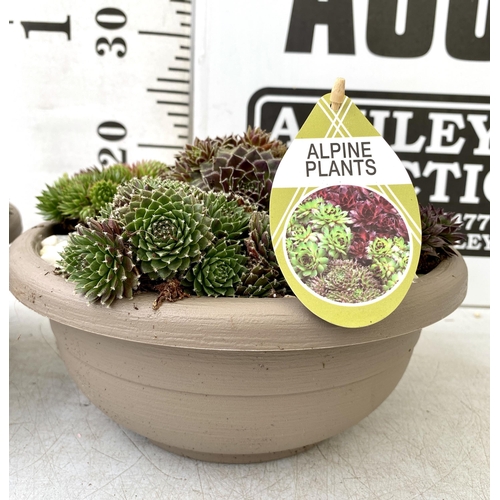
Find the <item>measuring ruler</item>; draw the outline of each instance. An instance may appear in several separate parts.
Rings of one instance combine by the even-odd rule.
[[[10,82],[9,132],[11,148],[29,159],[17,174],[24,179],[33,170],[45,175],[46,182],[64,172],[77,171],[91,166],[151,159],[172,163],[175,155],[190,139],[192,6],[190,0],[106,1],[54,0],[42,3],[32,0],[22,0],[9,8]]]
[[[192,12],[190,0],[169,0],[170,4],[174,6],[175,12],[178,22],[172,31],[168,30],[157,31],[139,30],[139,34],[148,37],[160,37],[160,41],[165,37],[174,41],[173,46],[173,51],[169,52],[170,56],[166,71],[167,77],[157,77],[155,87],[145,89],[151,93],[156,100],[156,104],[166,109],[167,123],[172,131],[167,144],[154,144],[146,142],[139,143],[137,147],[146,148],[158,148],[173,151],[179,150],[190,138],[189,128],[190,130],[191,58],[191,32],[192,24],[191,20]]]

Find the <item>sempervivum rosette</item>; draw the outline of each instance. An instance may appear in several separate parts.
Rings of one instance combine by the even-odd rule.
[[[252,214],[249,224],[249,235],[244,241],[249,259],[246,270],[243,274],[241,282],[237,288],[237,295],[249,297],[272,297],[283,296],[290,292],[284,276],[282,274],[277,261],[272,244],[269,225],[269,216],[267,212],[261,211],[257,211]]]
[[[282,140],[272,138],[270,133],[258,127],[253,127],[249,126],[244,134],[239,138],[239,144],[249,147],[254,147],[262,151],[269,151],[277,158],[282,158],[286,152],[287,148],[286,144],[281,141]]]
[[[130,205],[122,207],[120,215],[134,251],[140,263],[141,270],[152,279],[168,279],[186,270],[201,258],[202,252],[212,241],[213,235],[210,230],[211,220],[205,213],[205,206],[194,196],[178,190],[167,184],[162,184],[153,190],[143,189],[132,195]]]
[[[277,168],[287,149],[286,144],[279,140],[271,138],[271,134],[257,127],[248,127],[245,134],[194,140],[193,144],[186,145],[183,150],[176,155],[175,164],[165,177],[189,183],[207,191],[222,191],[232,196],[245,198],[263,209],[268,210],[269,206],[269,196],[272,183]]]
[[[68,243],[61,254],[61,259],[57,264],[59,272],[65,276],[67,280],[75,283],[75,291],[84,294],[89,302],[100,301],[102,305],[110,306],[115,299],[132,298],[134,290],[138,288],[140,274],[135,264],[133,255],[127,243],[123,237],[121,227],[113,220],[97,221],[89,218],[86,225],[79,224],[75,232],[70,235]]]
[[[200,296],[234,296],[238,285],[245,270],[245,265],[247,258],[242,252],[241,246],[237,244],[228,245],[225,240],[219,240],[215,245],[210,248],[204,256],[202,260],[187,272],[184,280],[183,285],[194,290],[195,293]]]
[[[422,244],[417,273],[425,274],[437,266],[444,259],[454,254],[453,247],[465,241],[466,237],[460,230],[463,226],[457,214],[446,211],[442,208],[431,205],[420,206],[420,211],[422,230]]]
[[[196,182],[201,178],[200,169],[202,164],[209,161],[216,156],[219,150],[230,149],[234,148],[237,144],[237,138],[234,136],[219,137],[203,139],[195,138],[192,144],[186,144],[183,149],[175,156],[175,163],[172,169],[167,175],[171,178],[190,183]]]
[[[59,203],[60,209],[65,219],[73,219],[79,222],[83,222],[89,217],[95,217],[99,215],[100,209],[112,200],[118,186],[132,177],[131,171],[128,166],[121,164],[116,164],[106,168],[100,169],[93,167],[83,170],[79,172],[69,179],[67,186],[59,192],[60,203]]]
[[[36,206],[43,219],[59,223],[64,221],[66,216],[61,209],[61,193],[65,191],[71,183],[70,177],[66,174],[63,174],[60,178],[55,181],[53,185],[46,185],[46,188],[36,197],[38,201]]]
[[[142,161],[131,166],[119,163],[101,168],[93,167],[79,171],[71,177],[65,174],[52,185],[47,185],[45,190],[37,197],[38,202],[37,208],[44,219],[61,223],[68,230],[72,231],[77,223],[82,223],[89,217],[106,219],[109,214],[108,206],[112,201],[118,189],[132,179],[147,177],[154,178],[165,177],[170,169],[166,164],[158,161]]]
[[[236,289],[236,295],[246,297],[282,297],[290,293],[290,291],[280,271],[263,261],[252,261],[252,263],[242,275],[241,282]]]
[[[101,179],[91,186],[89,190],[88,196],[92,205],[86,211],[90,216],[95,215],[101,208],[105,206],[112,201],[117,189],[117,184],[110,180],[105,179]]]
[[[273,179],[281,159],[274,157],[270,151],[261,151],[257,148],[249,148],[241,145],[233,149],[219,151],[217,155],[209,161],[202,164],[200,168],[201,179],[195,184],[203,189],[219,191],[247,198],[257,205],[261,209],[269,210],[269,200]]]
[[[58,209],[61,215],[59,220],[62,222],[66,220],[76,221],[77,223],[85,221],[85,218],[95,213],[88,195],[90,189],[99,179],[95,169],[88,169],[78,173],[59,186],[55,193],[58,201]],[[43,213],[43,201],[44,192],[39,198],[41,203],[36,207]]]
[[[169,171],[169,167],[164,163],[160,161],[154,160],[144,160],[133,164],[130,168],[133,177],[141,178],[146,176],[151,177],[157,177],[165,175],[165,173]]]
[[[238,135],[218,136],[214,138],[209,138],[203,139],[195,138],[192,144],[186,144],[184,148],[175,157],[175,163],[172,169],[167,175],[170,178],[186,182],[198,184],[202,176],[200,172],[203,164],[212,162],[220,153],[226,153],[242,145],[246,150],[255,149],[260,152],[268,151],[275,158],[281,159],[284,155],[287,149],[286,144],[279,140],[271,138],[271,134],[258,127],[253,127],[249,126],[244,134]]]
[[[244,200],[233,198],[229,195],[225,193],[215,192],[203,192],[203,202],[206,208],[207,214],[212,220],[211,230],[217,240],[224,238],[231,241],[237,241],[247,236],[249,227],[250,213],[253,207]]]
[[[158,177],[145,176],[141,178],[133,178],[129,181],[122,184],[118,187],[111,203],[107,204],[101,211],[101,216],[108,218],[114,218],[123,221],[123,215],[129,212],[129,207],[131,202],[134,197],[140,198],[142,193],[146,191],[153,191],[161,187],[176,191],[187,195],[192,194],[200,200],[202,199],[205,193],[197,188],[186,183],[182,182]]]

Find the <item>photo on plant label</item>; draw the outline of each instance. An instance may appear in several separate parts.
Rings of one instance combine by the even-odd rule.
[[[286,236],[286,252],[291,268],[299,280],[314,293],[332,302],[349,304],[362,303],[375,300],[391,291],[403,277],[409,263],[410,249],[409,235],[405,221],[395,206],[380,194],[367,188],[351,185],[338,185],[316,190],[299,203],[288,220]]]

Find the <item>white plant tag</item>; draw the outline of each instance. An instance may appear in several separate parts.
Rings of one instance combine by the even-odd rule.
[[[324,95],[315,106],[281,161],[274,179],[270,202],[270,223],[273,243],[279,265],[292,291],[305,306],[322,319],[341,326],[355,328],[376,323],[392,313],[403,300],[415,276],[421,245],[421,229],[419,205],[410,177],[396,154],[351,100],[343,95],[343,79],[338,79],[331,94]]]

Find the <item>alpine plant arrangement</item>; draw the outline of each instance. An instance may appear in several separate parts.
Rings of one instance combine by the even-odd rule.
[[[262,129],[249,127],[244,134],[194,140],[176,155],[173,165],[155,161],[143,161],[132,165],[120,164],[83,170],[71,176],[65,174],[38,196],[37,209],[44,219],[56,223],[61,234],[69,234],[67,243],[59,256],[55,271],[74,284],[76,292],[83,294],[89,303],[98,302],[109,307],[116,300],[144,292],[156,292],[155,309],[165,301],[175,301],[189,296],[236,297],[281,297],[292,294],[279,268],[272,245],[269,224],[269,201],[274,175],[287,149],[286,145]],[[392,205],[374,192],[355,186],[338,186],[317,191],[301,203],[291,217],[287,229],[287,255],[300,279],[315,292],[338,302],[356,302],[370,300],[384,293],[396,284],[408,258],[408,234],[404,223]],[[453,247],[465,239],[456,215],[428,205],[420,207],[422,223],[422,247],[417,274],[426,274],[454,252]]]

